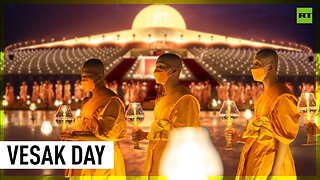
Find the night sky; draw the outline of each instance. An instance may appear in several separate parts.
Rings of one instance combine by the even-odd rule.
[[[259,40],[264,39],[268,42],[282,40],[286,42],[289,41],[308,46],[315,50],[316,39],[315,12],[315,6],[307,5],[251,5],[245,4],[243,5],[170,5],[174,8],[182,15],[187,25],[187,29],[248,39],[253,38]],[[37,40],[38,42],[44,37],[47,41],[53,37],[57,40],[61,40],[63,37],[70,38],[79,37],[122,30],[130,29],[135,16],[147,5],[5,5],[5,15],[4,34],[5,46],[18,42],[23,42],[29,40]],[[313,24],[296,24],[296,7],[313,7]]]

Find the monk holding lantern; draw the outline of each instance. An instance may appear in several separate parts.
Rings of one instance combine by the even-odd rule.
[[[138,139],[141,140],[147,138],[149,142],[143,172],[143,176],[159,176],[159,164],[162,155],[166,148],[170,132],[175,128],[184,127],[200,127],[200,117],[199,119],[200,106],[198,100],[193,96],[188,88],[179,84],[179,77],[182,66],[182,61],[180,57],[174,54],[166,53],[159,57],[156,63],[156,68],[154,71],[155,83],[163,85],[165,91],[165,95],[156,100],[156,104],[154,108],[154,120],[151,126],[151,132],[148,133],[141,130],[138,131]]]
[[[104,67],[101,61],[97,59],[90,59],[83,64],[81,70],[81,83],[85,91],[88,91],[92,93],[92,97],[88,97],[83,99],[80,115],[76,119],[74,126],[73,132],[60,135],[59,139],[63,140],[82,141],[114,141],[114,169],[80,169],[66,170],[66,176],[72,179],[83,179],[83,177],[88,176],[100,179],[107,179],[112,176],[116,179],[125,179],[125,171],[124,160],[118,141],[125,139],[127,128],[125,118],[125,108],[122,102],[118,96],[104,85]],[[92,134],[92,136],[88,136],[88,134]]]
[[[299,121],[300,115],[297,108],[298,101],[291,91],[283,84],[278,81],[277,76],[278,57],[276,52],[270,49],[263,49],[256,54],[253,60],[252,76],[255,81],[263,82],[264,88],[264,92],[255,103],[255,118],[249,123],[245,132],[243,135],[238,134],[234,128],[225,130],[228,133],[232,133],[233,137],[233,141],[245,142],[240,158],[237,174],[237,179],[244,179],[249,176],[255,178],[259,175],[261,179],[267,178],[269,179],[273,176],[285,176],[296,179],[296,172],[293,158],[290,150],[289,145],[296,138],[299,128]]]

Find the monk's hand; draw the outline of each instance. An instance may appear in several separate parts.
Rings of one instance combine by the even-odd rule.
[[[136,130],[133,130],[132,133],[132,141],[136,141],[136,140],[140,141],[146,139],[146,138],[148,134],[148,132],[145,132],[140,129]]]
[[[234,142],[242,141],[241,135],[237,132],[235,128],[229,127],[228,126],[225,130],[225,136],[228,137],[226,136],[231,136],[231,141]]]
[[[316,133],[317,125],[313,122],[305,122],[304,125],[307,132],[308,133],[312,134],[313,135],[317,134]]]
[[[165,120],[161,120],[159,121],[154,121],[151,125],[151,132],[156,133],[163,132],[161,131],[166,131],[170,132],[170,130],[171,130],[169,121]]]

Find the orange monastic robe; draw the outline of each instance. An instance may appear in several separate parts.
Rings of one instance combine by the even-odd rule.
[[[114,141],[114,169],[80,169],[66,170],[66,176],[70,176],[74,179],[85,179],[85,177],[90,179],[93,176],[100,176],[95,178],[104,179],[108,179],[109,176],[117,176],[116,180],[122,177],[119,176],[125,176],[125,166],[123,157],[118,141],[125,139],[127,128],[125,118],[125,108],[122,102],[119,98],[115,93],[108,89],[104,89],[99,91],[90,99],[82,106],[80,116],[77,117],[74,127],[74,131],[90,131],[98,138],[102,140],[109,141]]]
[[[71,100],[71,85],[69,84],[65,84],[64,87],[64,101],[66,101],[66,102],[70,100]]]
[[[55,86],[56,100],[61,101],[63,100],[62,95],[63,95],[62,91],[63,93],[63,85],[61,84],[56,84]]]
[[[167,124],[165,126],[169,127],[170,131],[164,131],[166,130],[155,132],[151,127],[151,131],[148,135],[148,140],[149,140],[145,163],[144,165],[143,176],[159,176],[159,163],[161,159],[161,156],[165,150],[168,140],[169,133],[172,129],[182,127],[200,127],[200,119],[199,117],[200,107],[199,103],[196,98],[192,95],[190,91],[187,87],[181,85],[176,87],[171,94],[167,94],[161,98],[157,101],[154,110],[154,117],[155,119],[151,126],[159,126],[159,122],[163,125],[165,123]]]
[[[234,101],[236,100],[236,96],[239,96],[239,94],[237,94],[238,90],[238,86],[234,84],[232,86],[231,84],[230,91],[230,98],[233,102]]]
[[[45,89],[47,89],[45,84],[40,84],[39,92],[39,96],[42,102],[45,103],[47,102],[47,97],[46,99],[47,95],[47,90]]]
[[[32,94],[31,101],[37,101],[39,98],[39,84],[38,86],[37,84],[33,86],[33,90]]]
[[[52,99],[53,99],[55,95],[54,96],[53,85],[52,83],[48,83],[48,87],[47,85],[48,89],[47,91],[48,93],[48,98],[47,96],[48,102],[48,104],[51,104],[52,103]]]
[[[23,85],[21,86],[20,87],[20,101],[22,102],[26,102],[27,100],[27,92],[28,86],[27,85]]]
[[[244,179],[244,176],[266,176],[261,179],[266,178],[271,172],[275,157],[275,148],[276,140],[280,141],[281,143],[288,144],[292,142],[296,137],[299,129],[299,121],[300,115],[297,109],[297,99],[287,87],[280,83],[276,83],[261,95],[261,96],[257,101],[255,105],[255,118],[248,124],[247,129],[243,135],[243,138],[247,138],[241,154],[237,174],[237,178]],[[281,171],[281,176],[296,176],[294,161],[290,149],[289,150],[285,158]]]
[[[211,95],[211,87],[212,89],[211,84],[206,84],[205,86],[204,84],[204,88],[203,92],[204,90],[203,94],[204,98],[203,96],[204,102],[204,104],[207,105],[211,103],[212,102]]]
[[[8,104],[10,104],[14,103],[15,99],[14,98],[14,90],[13,86],[9,85],[11,86],[6,86],[5,99],[6,100]]]
[[[75,83],[74,94],[74,98],[77,100],[81,100],[82,98],[82,85],[79,83]]]

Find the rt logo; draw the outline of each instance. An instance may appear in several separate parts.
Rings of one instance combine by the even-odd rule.
[[[312,8],[297,8],[297,23],[300,24],[312,24]]]

